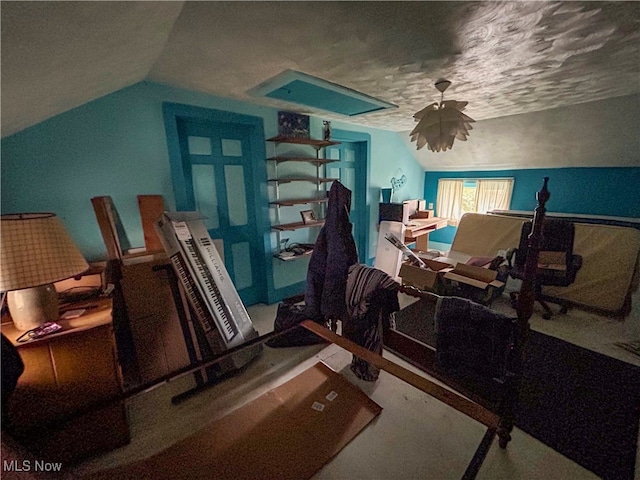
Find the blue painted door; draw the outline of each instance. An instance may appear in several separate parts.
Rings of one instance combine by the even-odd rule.
[[[327,147],[325,153],[326,158],[337,160],[327,164],[326,177],[331,178],[337,178],[346,187],[352,191],[350,218],[353,225],[353,235],[356,245],[360,262],[364,263],[366,259],[366,230],[367,226],[366,209],[366,161],[365,144],[361,142],[347,142],[343,141],[338,145]]]
[[[251,305],[261,300],[260,290],[265,287],[261,285],[260,256],[262,251],[261,236],[257,226],[256,212],[250,207],[254,204],[252,184],[254,184],[249,127],[243,125],[183,119],[179,119],[177,125],[186,191],[186,205],[178,205],[178,210],[197,211],[206,216],[205,224],[212,239],[216,242],[232,280],[244,304]]]

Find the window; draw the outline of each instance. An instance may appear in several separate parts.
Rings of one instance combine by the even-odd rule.
[[[450,225],[456,226],[464,213],[474,212],[483,213],[496,209],[506,210],[510,208],[513,185],[513,178],[505,178],[503,179],[439,179],[438,186],[436,208],[436,215],[441,218],[447,218]]]

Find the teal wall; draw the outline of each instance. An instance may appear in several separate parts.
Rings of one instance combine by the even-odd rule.
[[[392,178],[404,175],[408,182],[394,194],[394,202],[400,202],[404,200],[422,198],[424,187],[424,170],[407,147],[401,136],[396,132],[377,130],[375,135],[371,135],[370,152],[372,160],[368,166],[367,179],[367,200],[369,220],[369,230],[366,257],[371,265],[376,252],[378,232],[377,228],[379,216],[378,211],[378,205],[381,200],[381,189],[390,187]],[[366,128],[332,122],[332,126],[353,132],[367,133],[373,131]]]
[[[93,261],[106,259],[106,253],[90,200],[94,196],[111,195],[118,212],[131,247],[143,246],[144,242],[136,198],[138,194],[161,194],[168,210],[173,210],[175,205],[162,110],[162,102],[173,102],[255,116],[263,118],[265,138],[277,135],[277,110],[147,82],[142,82],[71,110],[1,140],[1,213],[52,211],[59,215],[87,259]],[[370,159],[367,176],[369,210],[371,219],[368,258],[375,254],[375,226],[380,188],[386,187],[400,167],[410,180],[400,192],[398,198],[420,198],[424,190],[423,170],[397,134],[381,130],[357,127],[344,122],[331,122],[334,129],[363,133],[370,136]],[[267,273],[272,281],[264,300],[275,301],[296,289],[300,291],[306,272],[306,261],[284,263],[274,259]],[[311,136],[320,138],[323,118],[311,117]],[[256,159],[255,168],[266,168],[264,158]],[[270,258],[272,252],[264,252]]]
[[[511,205],[511,209],[532,211],[536,205],[535,193],[541,188],[543,177],[550,177],[548,186],[551,196],[547,204],[547,211],[554,212],[616,216],[640,218],[640,167],[628,167],[624,168],[572,168],[453,172],[425,172],[425,201],[436,203],[437,187],[439,178],[514,177],[514,187]],[[457,228],[447,227],[430,234],[430,240],[445,243],[451,243]]]
[[[449,163],[464,165],[492,165],[485,171],[426,171],[425,176],[425,200],[436,204],[437,185],[440,178],[464,178],[511,177],[515,178],[511,209],[532,211],[536,207],[535,194],[540,188],[544,177],[548,176],[551,196],[546,209],[553,212],[632,217],[640,218],[640,204],[638,190],[640,179],[640,95],[636,94],[606,100],[544,110],[531,113],[478,121],[467,142],[457,142],[451,151],[431,155],[442,155]],[[451,244],[456,230],[453,226],[432,233],[429,240]],[[537,169],[508,169],[517,157],[519,163],[537,165]],[[558,164],[568,168],[557,168]]]

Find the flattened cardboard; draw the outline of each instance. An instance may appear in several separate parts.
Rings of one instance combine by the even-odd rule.
[[[483,290],[491,286],[498,288],[503,286],[504,282],[496,280],[497,271],[481,267],[458,263],[453,270],[444,274],[444,278],[453,281],[466,284]]]
[[[322,363],[318,363],[296,377],[226,416],[212,423],[190,437],[147,459],[125,466],[96,473],[84,478],[97,479],[132,479],[147,478],[173,480],[179,478],[197,479],[212,478],[219,480],[261,479],[296,480],[308,479],[317,472],[381,412],[382,408],[344,378]]]

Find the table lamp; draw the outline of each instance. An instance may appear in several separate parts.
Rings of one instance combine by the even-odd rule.
[[[7,292],[8,307],[16,329],[23,331],[35,328],[46,322],[59,320],[58,295],[52,283],[81,274],[90,267],[56,215],[52,213],[23,213],[0,215],[0,292]]]

